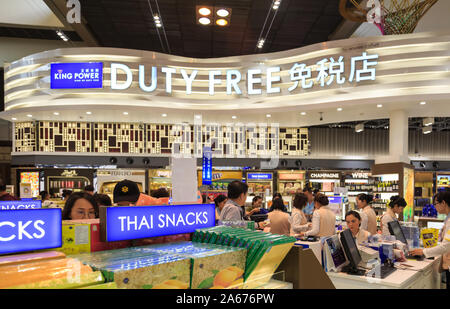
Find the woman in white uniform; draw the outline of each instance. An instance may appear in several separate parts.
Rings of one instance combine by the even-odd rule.
[[[312,229],[306,232],[301,232],[299,236],[316,236],[321,237],[332,236],[337,232],[335,230],[336,218],[335,214],[330,210],[328,206],[329,202],[328,198],[324,195],[319,193],[315,197],[315,210],[313,214],[312,225]]]
[[[361,224],[360,228],[367,231],[372,235],[377,233],[377,229],[376,214],[375,212],[369,204],[373,201],[373,196],[368,194],[362,193],[357,195],[356,200],[357,205],[361,218]]]
[[[303,210],[307,204],[309,198],[303,193],[297,193],[294,198],[292,212],[291,217],[288,219],[291,224],[291,236],[308,230],[313,224],[307,222],[307,218]]]
[[[431,248],[421,249],[415,249],[411,251],[411,255],[424,255],[426,258],[439,256],[442,255],[442,268],[446,273],[447,289],[450,289],[450,276],[449,272],[450,266],[450,205],[450,190],[445,192],[441,192],[436,194],[434,198],[434,204],[437,211],[441,214],[447,215],[444,225],[439,237],[440,245]]]
[[[347,227],[351,230],[353,237],[354,237],[357,244],[362,244],[362,243],[367,241],[369,236],[371,235],[368,231],[361,228],[361,218],[360,213],[357,212],[352,210],[352,211],[347,212],[345,216],[345,220],[347,224]]]
[[[381,223],[382,235],[387,236],[391,235],[389,230],[388,223],[392,221],[398,221],[397,216],[403,213],[403,210],[407,205],[406,201],[401,197],[397,195],[398,196],[392,196],[390,200],[389,207],[387,207],[387,209],[386,213],[382,216],[381,221]]]

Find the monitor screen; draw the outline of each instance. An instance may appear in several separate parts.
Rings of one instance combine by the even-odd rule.
[[[362,258],[361,257],[357,246],[350,229],[347,229],[340,233],[341,237],[341,242],[348,260],[349,260],[350,264],[353,268],[357,268],[357,266],[360,262]]]
[[[407,244],[407,241],[405,236],[398,221],[390,221],[392,222],[388,222],[388,226],[390,233],[396,237],[396,239],[404,243],[405,244]]]
[[[339,241],[337,237],[331,237],[327,239],[326,240],[327,244],[330,250],[334,265],[337,268],[342,265],[346,262],[346,259],[343,251]]]

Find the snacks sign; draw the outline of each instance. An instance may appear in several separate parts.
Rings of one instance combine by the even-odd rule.
[[[0,254],[4,254],[43,249],[57,248],[62,246],[61,221],[62,210],[56,207],[52,209],[29,209],[7,210],[1,211],[0,218]]]
[[[39,200],[33,200],[27,201],[21,200],[23,201],[0,201],[0,210],[5,210],[26,209],[37,209],[42,208],[42,202]]]
[[[157,206],[121,207],[100,207],[100,219],[101,241],[113,241],[137,239],[178,234],[191,233],[200,228],[206,228],[215,226],[215,204],[189,204],[185,205]]]

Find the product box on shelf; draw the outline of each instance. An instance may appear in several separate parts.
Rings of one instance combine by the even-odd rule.
[[[43,252],[37,252],[21,254],[11,255],[4,256],[0,257],[0,267],[5,266],[10,266],[19,264],[23,264],[41,261],[59,259],[67,257],[63,252],[53,251],[45,251]]]
[[[62,220],[62,233],[63,243],[62,247],[54,250],[61,251],[68,255],[89,252],[117,249],[129,247],[131,245],[131,241],[102,242],[100,239],[100,228],[99,219],[87,219],[83,220]]]

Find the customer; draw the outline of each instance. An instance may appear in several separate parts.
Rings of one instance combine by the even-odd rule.
[[[377,233],[377,228],[376,213],[369,204],[373,201],[373,196],[368,194],[362,193],[357,195],[356,200],[357,206],[360,211],[361,221],[361,229],[368,231],[369,233],[373,235]]]
[[[292,213],[290,218],[291,230],[291,235],[294,235],[303,232],[307,231],[313,224],[307,222],[307,218],[303,211],[303,210],[307,204],[308,198],[305,193],[297,193],[294,198],[293,205]]]
[[[46,191],[42,191],[40,192],[42,207],[49,208],[55,208],[58,206],[50,200],[50,196],[48,192]]]
[[[382,235],[387,236],[391,235],[391,234],[388,227],[388,223],[392,221],[398,221],[397,216],[395,215],[399,215],[403,213],[403,210],[407,205],[406,201],[401,197],[397,195],[398,196],[392,196],[390,199],[389,207],[387,209],[386,213],[382,216],[381,221],[381,225]]]
[[[441,244],[435,247],[423,249],[416,249],[411,251],[411,255],[424,255],[426,258],[435,257],[442,255],[441,265],[446,274],[447,289],[450,289],[450,272],[449,274],[450,266],[450,203],[450,192],[448,191],[438,192],[434,197],[434,204],[439,214],[445,214],[446,216],[443,229],[441,231],[439,236],[439,240]]]
[[[251,204],[252,209],[248,212],[246,214],[248,217],[252,215],[259,214],[267,214],[269,211],[266,209],[262,207],[263,198],[260,196],[254,196],[252,200],[252,206]]]
[[[329,204],[328,198],[324,194],[319,193],[314,198],[316,211],[314,211],[312,221],[312,229],[309,231],[300,233],[300,236],[318,236],[320,237],[331,236],[335,234],[335,229],[336,219],[335,214],[331,211],[327,205]]]
[[[113,193],[113,202],[119,206],[145,206],[160,205],[161,203],[159,200],[145,194],[140,193],[138,185],[134,182],[130,180],[125,180],[118,182],[114,188]]]
[[[350,229],[351,232],[357,244],[362,244],[362,243],[367,241],[369,236],[371,235],[371,233],[361,228],[361,218],[360,214],[356,211],[350,210],[352,211],[347,212],[345,216],[345,220],[347,224],[347,228]]]
[[[273,205],[272,203],[273,211],[268,213],[268,217],[269,223],[264,226],[270,228],[270,233],[289,236],[291,229],[291,225],[289,221],[290,217],[289,214],[284,211],[285,207],[282,199],[276,198],[278,199],[273,200]]]
[[[87,193],[83,192],[75,192],[70,195],[67,200],[65,204],[64,208],[62,212],[62,220],[70,220],[91,219],[98,218],[99,214],[97,204],[93,196]]]
[[[70,190],[64,189],[62,193],[62,197],[64,201],[67,201],[68,197],[72,194],[72,191]]]
[[[245,205],[246,197],[247,199],[248,186],[247,184],[237,180],[235,180],[228,185],[228,199],[226,203],[220,213],[220,218],[219,216],[220,221],[238,221],[243,220],[244,214],[241,207]]]
[[[282,201],[283,207],[283,211],[286,212],[287,212],[287,209],[285,205],[284,206],[284,201],[281,194],[279,193],[275,193],[272,198],[272,205],[273,203],[276,199],[280,199]],[[275,209],[271,206],[269,210],[269,212],[273,211]]]
[[[94,195],[94,191],[95,191],[94,187],[91,185],[87,185],[86,187],[85,185],[84,191],[89,194]]]
[[[158,199],[159,199],[162,204],[168,204],[170,199],[170,194],[168,190],[166,188],[162,187],[158,189],[153,191],[152,192],[151,197]]]
[[[112,206],[112,202],[109,196],[105,194],[101,194],[95,193],[93,196],[96,201],[98,206]]]
[[[19,199],[9,194],[6,190],[7,187],[5,182],[1,179],[0,180],[0,201],[10,201],[19,200]]]
[[[314,211],[314,196],[311,187],[306,186],[303,190],[303,193],[306,195],[307,199],[307,203],[303,211],[305,214],[307,219],[309,219],[311,218]]]
[[[218,220],[220,215],[221,210],[222,210],[225,205],[227,201],[227,197],[225,195],[221,194],[222,195],[218,195],[214,200],[216,213],[216,220]]]

